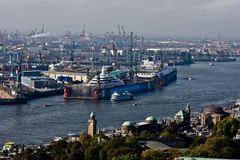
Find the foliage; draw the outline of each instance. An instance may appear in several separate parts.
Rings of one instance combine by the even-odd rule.
[[[85,150],[85,159],[88,160],[94,160],[92,159],[96,160],[99,160],[99,152],[101,148],[98,144],[94,144],[90,146],[86,149]]]
[[[144,151],[142,154],[142,160],[171,160],[182,155],[181,154],[178,150],[169,150],[165,151],[159,150],[147,150],[149,151]]]
[[[128,153],[128,154],[118,156],[115,158],[112,159],[114,160],[139,160],[139,155],[137,154]]]
[[[162,131],[161,136],[165,138],[172,138],[177,136],[176,133],[176,132],[173,127],[168,127],[166,128]]]
[[[208,138],[204,144],[200,145],[197,147],[188,151],[186,154],[187,156],[196,157],[203,157],[220,158],[240,158],[240,154],[238,151],[240,148],[239,144],[235,141],[229,138],[225,137],[211,137],[213,138]]]
[[[106,156],[108,160],[110,160],[115,159],[128,156],[131,156],[126,154],[133,154],[140,155],[141,151],[137,144],[137,140],[133,137],[117,137],[115,138],[108,140],[110,141],[105,141],[100,144],[102,147],[101,151],[100,152],[100,160],[106,160]]]
[[[8,150],[4,150],[1,154],[0,152],[0,155],[5,156],[5,157],[8,156],[9,153]]]
[[[158,138],[160,134],[159,132],[152,132],[154,133],[147,131],[142,131],[139,135],[138,137],[141,138],[149,139],[150,137],[150,139],[153,138]]]
[[[189,147],[190,148],[192,149],[202,144],[204,144],[207,139],[206,137],[201,136],[199,137],[195,137],[194,136],[193,141]]]
[[[69,160],[84,159],[84,154],[81,147],[82,147],[81,143],[77,141],[76,142],[70,143],[69,142],[67,150],[68,154],[68,158]]]
[[[225,136],[231,138],[235,136],[237,134],[239,126],[239,121],[236,119],[231,117],[227,117],[225,118],[221,121],[214,127],[213,134],[215,136]]]
[[[32,149],[27,149],[22,152],[21,154],[17,154],[14,158],[16,160],[43,160],[41,159],[47,160],[51,160],[50,154],[49,156],[43,148],[40,148],[42,149],[38,149],[35,153]]]

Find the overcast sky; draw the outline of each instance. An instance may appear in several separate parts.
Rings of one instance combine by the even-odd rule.
[[[44,22],[47,31],[51,32],[60,33],[69,30],[76,32],[81,32],[85,23],[87,32],[98,33],[103,33],[106,31],[113,31],[117,32],[117,25],[123,25],[127,31],[133,31],[141,35],[148,36],[168,35],[171,36],[177,35],[196,36],[200,37],[209,35],[212,36],[217,36],[220,32],[222,36],[240,37],[240,0],[0,0],[0,28],[2,29],[28,31],[36,27],[41,28],[41,26]]]

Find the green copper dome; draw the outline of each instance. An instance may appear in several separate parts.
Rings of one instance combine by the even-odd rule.
[[[95,116],[94,112],[91,112],[90,117],[92,119],[96,118],[95,117]]]
[[[150,122],[150,123],[158,121],[154,118],[156,117],[151,116],[148,116],[145,120],[146,122]]]
[[[128,127],[132,126],[132,125],[131,121],[125,121],[122,125],[122,127]]]

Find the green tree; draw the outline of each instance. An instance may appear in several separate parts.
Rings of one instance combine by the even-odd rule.
[[[96,140],[91,137],[90,135],[86,134],[82,134],[80,137],[80,141],[82,145],[82,148],[85,149],[89,147],[90,145],[91,147],[91,143],[96,143]]]
[[[168,127],[166,128],[162,131],[161,136],[165,138],[169,138],[176,137],[176,135],[177,137],[176,132],[173,127]]]
[[[94,144],[93,144],[86,149],[85,150],[85,159],[88,160],[99,160],[100,157],[99,156],[100,146],[96,143]]]
[[[112,160],[139,160],[140,159],[138,154],[135,154],[129,153],[127,154],[118,156]]]
[[[237,134],[239,126],[239,121],[236,119],[231,117],[227,117],[225,118],[218,123],[214,128],[213,133],[214,136],[225,136],[231,138],[235,136]]]
[[[240,153],[236,151],[240,150],[240,148],[239,144],[235,141],[229,138],[225,137],[211,137],[213,138],[208,138],[204,144],[198,146],[198,147],[188,150],[186,153],[187,156],[198,157],[202,157],[219,158],[240,158]]]
[[[201,157],[205,158],[208,157],[208,151],[207,151],[202,148],[202,145],[201,145],[197,147],[189,150],[184,154],[191,157]]]
[[[84,158],[84,154],[81,148],[81,143],[77,141],[76,142],[70,143],[69,142],[68,151],[68,160],[83,160]]]
[[[235,148],[227,146],[227,147],[222,148],[221,151],[221,157],[224,158],[231,158],[231,159],[235,158],[239,158],[239,150],[238,150]]]
[[[36,160],[44,160],[42,159],[47,160],[51,160],[52,158],[47,152],[46,148],[42,147],[41,148],[36,150],[36,152],[34,152],[34,156]]]
[[[192,144],[188,147],[191,148],[192,148],[192,149],[200,145],[205,143],[207,139],[208,138],[204,137],[200,136],[201,137],[198,136],[196,137],[194,137],[193,140]]]
[[[180,156],[182,154],[179,151],[175,150],[161,151],[163,150],[149,150],[144,152],[143,152],[141,160],[173,160],[175,158]]]
[[[47,149],[52,156],[54,160],[63,160],[67,159],[67,151],[68,143],[66,141],[62,140],[58,141],[55,141],[51,142],[49,147]]]
[[[128,157],[134,154],[138,155],[139,158],[140,156],[141,151],[139,148],[137,144],[137,140],[133,137],[117,137],[106,141],[105,141],[100,144],[101,146],[100,152],[99,154],[100,160],[109,160],[121,158]]]
[[[29,149],[24,150],[21,154],[17,154],[14,158],[14,160],[35,160],[35,158],[33,154],[33,150],[28,148]]]
[[[7,157],[9,153],[8,150],[4,150],[0,155]]]

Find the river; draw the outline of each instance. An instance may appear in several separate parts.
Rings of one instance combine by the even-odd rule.
[[[177,81],[170,84],[162,89],[157,89],[153,92],[147,92],[136,95],[133,101],[118,102],[116,103],[105,100],[101,101],[67,100],[67,101],[61,96],[50,97],[33,100],[24,105],[0,106],[0,145],[1,145],[8,140],[18,143],[32,144],[39,143],[46,143],[56,136],[65,136],[70,133],[78,133],[86,131],[88,118],[91,112],[94,111],[98,122],[98,128],[119,128],[124,121],[129,120],[134,122],[138,122],[144,120],[148,116],[152,115],[159,119],[165,117],[172,117],[181,109],[185,107],[187,103],[189,103],[193,112],[200,112],[203,107],[209,104],[217,104],[221,106],[235,102],[238,96],[240,98],[240,61],[239,60],[235,62],[215,63],[215,66],[209,66],[209,63],[205,62],[198,62],[189,66],[178,66],[178,77]],[[51,104],[54,106],[44,107],[45,104]],[[186,80],[189,75],[193,80]],[[134,102],[138,105],[133,105]]]

